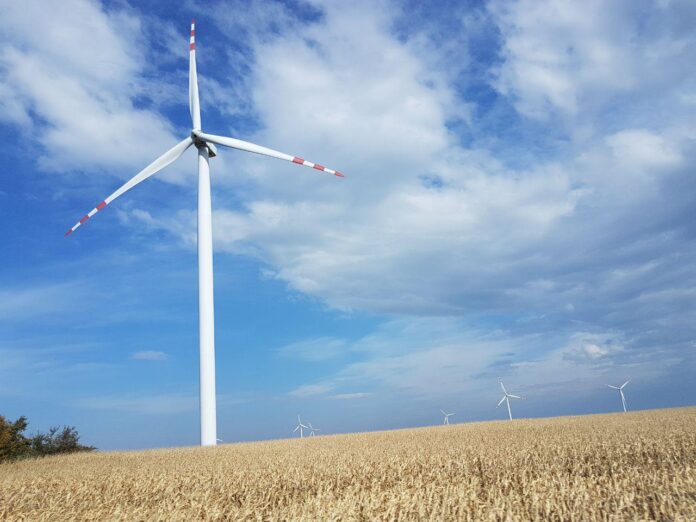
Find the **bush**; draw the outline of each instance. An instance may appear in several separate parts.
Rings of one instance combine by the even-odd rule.
[[[79,444],[79,436],[75,427],[69,427],[65,426],[61,431],[59,427],[51,427],[46,434],[37,433],[31,440],[31,449],[34,454],[38,456],[51,455],[63,453],[68,453],[84,451],[92,451],[96,448],[92,446],[86,446]]]
[[[28,425],[27,418],[23,416],[12,422],[8,421],[4,416],[0,415],[0,462],[7,460],[51,455],[96,450],[94,446],[86,446],[79,443],[79,435],[75,427],[51,427],[47,433],[38,433],[30,439],[23,435]]]

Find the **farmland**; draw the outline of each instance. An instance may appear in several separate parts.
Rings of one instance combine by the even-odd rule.
[[[373,520],[410,519],[455,520],[696,520],[696,407],[617,414],[476,423],[370,433],[227,445],[214,448],[190,448],[72,455],[0,464],[0,520]]]

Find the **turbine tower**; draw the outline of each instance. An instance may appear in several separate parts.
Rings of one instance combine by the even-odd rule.
[[[444,417],[443,425],[448,425],[450,424],[449,419],[450,416],[454,415],[454,413],[447,413],[441,409],[440,408],[441,413],[445,416]]]
[[[626,402],[625,397],[623,390],[626,385],[630,382],[630,379],[623,384],[619,387],[614,386],[610,385],[607,385],[608,387],[619,391],[622,403],[624,413],[627,412]]]
[[[69,235],[94,215],[127,191],[177,160],[193,144],[198,152],[198,236],[199,292],[199,339],[200,361],[200,440],[202,446],[215,446],[217,441],[216,431],[215,353],[214,338],[213,261],[211,203],[209,159],[217,155],[216,145],[218,145],[284,160],[342,177],[342,173],[303,159],[235,138],[202,133],[196,64],[195,23],[192,19],[190,39],[189,88],[189,103],[192,126],[191,134],[162,155],[124,184],[78,221],[64,236]]]
[[[310,427],[303,424],[301,421],[299,414],[298,413],[297,420],[298,418],[298,423],[297,427],[293,430],[293,433],[297,432],[299,428],[300,433],[300,437],[303,438],[303,430],[306,429],[310,429]]]
[[[503,397],[498,404],[497,407],[499,407],[504,401],[507,402],[507,407],[509,415],[509,420],[512,420],[512,417],[510,403],[510,398],[518,399],[522,399],[522,397],[516,395],[510,394],[507,392],[502,381],[498,381],[504,393]]]

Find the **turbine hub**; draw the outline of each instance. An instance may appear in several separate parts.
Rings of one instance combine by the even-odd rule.
[[[191,139],[192,139],[195,147],[199,149],[203,147],[208,150],[208,154],[210,158],[217,156],[217,150],[215,146],[211,143],[203,140],[196,135],[195,131],[192,131],[191,135]]]

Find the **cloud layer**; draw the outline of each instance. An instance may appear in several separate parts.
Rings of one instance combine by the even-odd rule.
[[[250,157],[239,161],[257,190],[246,195],[243,209],[220,209],[216,215],[216,244],[221,251],[254,255],[291,288],[319,297],[334,308],[421,317],[445,316],[475,319],[507,331],[509,336],[555,332],[557,345],[534,342],[519,359],[537,358],[540,351],[556,362],[601,361],[610,349],[597,343],[574,344],[579,337],[617,335],[625,342],[613,361],[630,365],[631,360],[686,358],[693,364],[687,339],[693,339],[695,258],[692,204],[696,191],[694,176],[694,80],[687,62],[696,42],[682,20],[694,18],[693,8],[679,2],[636,9],[632,3],[616,4],[607,13],[603,4],[591,3],[579,9],[562,2],[491,3],[478,18],[480,24],[501,31],[498,60],[489,64],[484,80],[497,97],[495,104],[516,109],[514,126],[536,134],[547,132],[554,139],[520,163],[499,155],[500,141],[490,148],[479,134],[473,146],[463,145],[452,121],[475,128],[477,106],[438,65],[453,52],[422,31],[399,38],[393,30],[400,11],[381,4],[345,5],[330,3],[317,5],[323,16],[315,23],[254,43],[255,62],[250,89],[263,126],[256,140],[324,162],[328,159],[349,175],[341,184]],[[424,360],[447,360],[447,351],[466,353],[454,365],[463,365],[476,349],[473,341],[463,341]],[[464,57],[474,51],[462,47]]]

